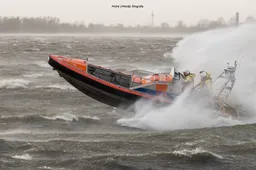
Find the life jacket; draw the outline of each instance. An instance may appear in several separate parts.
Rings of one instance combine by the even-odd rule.
[[[170,82],[174,79],[173,78],[171,75],[166,75],[165,77],[165,81]]]
[[[205,77],[201,79],[200,86],[202,87],[207,86],[211,93],[212,91],[212,79],[210,73],[206,72],[206,76]]]
[[[210,73],[206,72],[206,76],[205,77],[201,79],[201,83],[205,84],[210,83],[211,83],[212,79]]]
[[[150,83],[150,79],[149,81],[148,79],[137,76],[132,75],[134,76],[132,76],[132,81],[136,83],[144,85],[145,84]]]
[[[151,80],[144,78],[141,79],[141,84],[143,85],[147,84],[151,82]]]
[[[150,79],[151,79],[152,82],[157,81],[161,80],[160,79],[160,75],[159,74],[156,74],[152,75]]]
[[[182,92],[183,91],[188,87],[192,85],[194,85],[194,80],[195,74],[190,73],[189,75],[184,76],[184,80],[182,88]]]
[[[151,78],[150,78],[152,82],[157,81],[167,82],[171,82],[173,79],[174,78],[170,75],[164,75],[154,74],[154,76],[153,74]]]
[[[190,83],[194,82],[194,80],[195,74],[190,73],[189,75],[185,76],[184,80],[185,79],[184,81],[188,83]]]
[[[139,84],[141,83],[141,77],[135,76],[133,74],[132,79],[132,81]]]

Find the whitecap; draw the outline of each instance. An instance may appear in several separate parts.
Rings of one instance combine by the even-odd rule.
[[[213,156],[219,159],[223,159],[223,157],[222,156],[212,152],[199,148],[196,148],[191,150],[187,149],[173,151],[173,154],[176,155],[180,156],[184,156],[193,157],[191,156],[201,154],[205,153]]]
[[[17,159],[27,160],[31,160],[33,158],[28,154],[24,154],[22,155],[18,155],[12,156],[12,158]]]
[[[58,120],[71,121],[75,120],[78,121],[79,119],[78,117],[72,114],[67,113],[63,113],[63,114],[52,115],[46,116],[41,116],[42,118],[50,120]]]
[[[26,88],[27,86],[30,82],[30,81],[22,79],[2,79],[0,82],[0,88],[14,89],[17,88],[21,87],[22,88]]]

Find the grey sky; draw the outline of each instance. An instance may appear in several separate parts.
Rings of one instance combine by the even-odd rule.
[[[155,16],[154,22],[158,25],[165,21],[173,25],[179,20],[182,20],[189,24],[193,24],[202,18],[215,19],[222,15],[226,19],[228,19],[234,15],[238,11],[240,12],[241,20],[244,20],[248,15],[252,15],[256,16],[256,0],[0,0],[0,16],[54,16],[58,17],[63,21],[85,21],[85,23],[93,22],[95,23],[114,24],[121,23],[126,25],[149,24],[151,23],[151,11],[154,10]],[[132,8],[129,9],[125,8],[112,8],[111,5],[122,5],[120,4],[130,5],[135,4],[144,6],[144,8],[138,8],[140,9]]]

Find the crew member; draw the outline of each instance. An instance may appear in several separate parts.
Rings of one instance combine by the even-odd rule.
[[[212,95],[212,79],[210,73],[209,73],[205,71],[200,71],[200,75],[201,79],[198,85],[197,84],[195,88],[200,87],[200,89],[207,87],[209,93]]]
[[[191,86],[192,88],[194,85],[194,80],[195,74],[192,73],[188,70],[187,70],[183,72],[183,80],[184,78],[183,87],[183,92],[187,87]]]

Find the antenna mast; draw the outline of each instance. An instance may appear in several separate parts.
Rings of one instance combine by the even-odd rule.
[[[154,22],[154,13],[153,10],[151,15],[152,19],[152,29],[154,25],[153,26]]]

